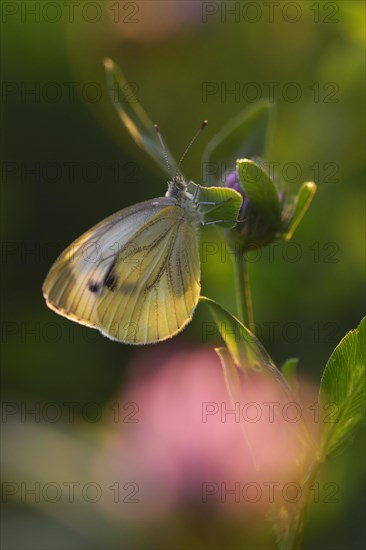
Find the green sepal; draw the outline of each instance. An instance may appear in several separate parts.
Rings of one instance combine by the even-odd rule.
[[[239,193],[232,189],[223,187],[204,187],[191,182],[188,184],[188,189],[192,196],[196,194],[200,210],[204,214],[205,222],[208,223],[215,223],[221,227],[230,228],[234,227],[237,222],[243,198]],[[204,203],[212,203],[210,204],[202,204]]]
[[[284,239],[287,240],[291,239],[295,231],[301,220],[305,214],[313,198],[317,188],[316,184],[313,182],[305,182],[301,187],[297,195],[294,200],[293,211],[285,222],[286,227],[283,236]]]
[[[243,188],[244,192],[252,206],[275,231],[281,231],[281,208],[278,195],[278,191],[275,184],[272,180],[259,164],[252,160],[246,159],[239,159],[237,162],[237,171],[240,184]]]

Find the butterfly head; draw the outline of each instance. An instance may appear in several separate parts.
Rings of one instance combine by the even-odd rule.
[[[187,185],[182,175],[175,175],[168,183],[168,189],[166,193],[166,196],[173,197],[178,199],[185,195],[187,189]]]
[[[190,200],[193,198],[191,194],[187,192],[187,184],[183,176],[179,172],[181,164],[186,155],[198,136],[201,132],[203,128],[207,125],[208,121],[204,120],[199,128],[186,148],[177,166],[177,171],[174,176],[173,174],[171,179],[168,183],[168,189],[165,196],[169,197],[173,197],[179,200],[186,198]],[[168,169],[171,174],[172,172],[168,157],[168,154],[161,135],[159,127],[155,124],[154,126],[158,136],[164,155],[166,164]]]

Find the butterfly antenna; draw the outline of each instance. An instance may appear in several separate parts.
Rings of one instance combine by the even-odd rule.
[[[158,138],[160,142],[162,148],[164,159],[168,169],[168,171],[172,176],[172,169],[168,159],[168,156],[165,144],[164,143],[160,130],[159,126],[156,124],[154,124],[154,127],[157,133]]]
[[[186,156],[189,150],[198,137],[202,131],[206,126],[208,124],[208,120],[204,120],[199,128],[195,134],[186,148],[178,164],[178,168],[180,168],[182,162]]]

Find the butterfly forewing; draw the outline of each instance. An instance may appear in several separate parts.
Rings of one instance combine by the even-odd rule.
[[[117,65],[111,59],[105,58],[104,62],[109,90],[112,102],[115,107],[120,118],[126,128],[139,147],[145,151],[164,172],[171,176],[171,173],[178,173],[178,167],[174,158],[166,146],[164,145],[167,163],[162,152],[162,148],[154,125],[138,101],[135,95],[133,83],[128,82]]]
[[[103,221],[88,231],[68,247],[54,263],[43,285],[43,292],[49,306],[58,313],[82,324],[97,328],[104,334],[119,341],[138,344],[160,341],[170,337],[178,332],[191,320],[200,292],[200,273],[197,228],[198,222],[192,221],[192,216],[188,219],[186,210],[177,204],[174,198],[162,197],[124,209]]]
[[[172,204],[172,200],[164,197],[140,203],[136,205],[122,210],[104,220],[85,233],[65,250],[54,263],[43,285],[43,293],[49,306],[60,314],[86,325],[97,326],[96,309],[96,303],[107,273],[114,261],[119,249],[125,246],[128,241],[136,232],[143,225],[157,213],[168,205]]]
[[[98,325],[104,334],[120,341],[131,343],[148,343],[160,341],[170,337],[179,332],[191,319],[199,297],[200,289],[200,274],[197,225],[187,218],[185,210],[177,205],[165,208],[157,214],[137,232],[125,248],[121,249],[109,274],[99,297],[97,308]]]

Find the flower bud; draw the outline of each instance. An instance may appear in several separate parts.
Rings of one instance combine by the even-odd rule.
[[[240,243],[240,247],[244,250],[263,247],[279,237],[289,240],[311,201],[317,186],[312,182],[304,183],[297,196],[288,199],[278,183],[273,180],[264,168],[260,160],[238,159],[236,168],[226,177],[225,186],[234,189],[243,196],[243,202],[239,213],[238,222],[231,234],[231,238]]]

